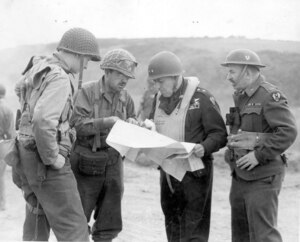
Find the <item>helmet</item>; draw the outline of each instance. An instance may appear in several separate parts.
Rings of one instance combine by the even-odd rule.
[[[130,53],[126,50],[122,49],[113,49],[115,50],[108,51],[105,55],[101,64],[100,63],[100,68],[104,70],[106,69],[110,69],[118,71],[128,77],[131,78],[135,79],[134,71],[138,63],[136,61],[135,57]]]
[[[6,89],[5,86],[0,83],[0,96],[3,97],[4,97],[6,93]]]
[[[183,68],[180,60],[174,53],[167,51],[162,51],[153,56],[150,60],[150,62],[148,66],[148,79],[152,80],[157,79],[162,77],[173,76],[177,76],[182,74],[183,72]]]
[[[265,67],[266,66],[262,64],[260,59],[258,55],[254,52],[250,50],[246,49],[238,49],[231,51],[227,56],[225,62],[220,65],[227,67],[230,64],[249,65],[255,66],[259,68]]]
[[[86,56],[90,56],[92,61],[99,61],[101,60],[97,41],[94,35],[90,32],[82,28],[73,28],[65,32],[60,41],[57,47],[57,51],[63,50],[67,52],[78,54]]]

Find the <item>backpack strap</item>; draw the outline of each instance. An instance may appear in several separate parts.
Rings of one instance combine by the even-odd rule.
[[[102,85],[100,84],[101,80],[101,79],[96,83],[95,87],[94,94],[95,101],[94,99],[94,118],[99,118],[99,109],[100,97],[100,93],[102,93]],[[95,136],[94,137],[94,141],[92,151],[95,152],[98,150],[96,149],[101,147],[100,132],[101,131],[97,132]]]

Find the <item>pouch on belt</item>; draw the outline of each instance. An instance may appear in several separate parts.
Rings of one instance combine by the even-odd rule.
[[[81,173],[85,175],[94,176],[100,175],[104,173],[109,159],[108,154],[106,150],[102,150],[94,152],[89,148],[78,145],[76,145],[74,149],[74,152],[78,154],[79,157],[78,168]]]

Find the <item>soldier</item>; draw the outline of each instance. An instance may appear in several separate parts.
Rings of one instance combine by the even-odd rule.
[[[94,215],[95,221],[92,228],[92,237],[94,241],[112,241],[122,229],[121,206],[121,200],[123,193],[123,165],[122,158],[119,153],[105,142],[107,136],[110,130],[117,120],[124,120],[137,125],[134,103],[130,95],[124,89],[129,79],[135,78],[134,73],[137,63],[133,55],[124,49],[116,49],[108,52],[104,57],[103,61],[100,66],[105,72],[104,76],[99,80],[85,83],[82,88],[78,93],[71,122],[72,126],[74,125],[77,132],[77,137],[75,145],[71,155],[71,162],[74,173],[77,180],[78,188],[87,220],[90,221],[93,210],[95,210]]]
[[[15,176],[14,180],[23,191],[26,202],[26,216],[23,231],[23,240],[35,240],[40,241],[49,239],[50,226],[58,241],[89,241],[88,226],[81,203],[74,176],[69,161],[69,154],[72,142],[69,133],[69,120],[72,109],[72,92],[73,88],[69,74],[77,74],[81,76],[89,61],[100,61],[98,46],[95,36],[87,30],[80,28],[74,28],[66,31],[57,47],[57,52],[48,57],[33,57],[24,72],[24,76],[16,86],[16,91],[21,101],[21,112],[18,141],[17,145],[20,157],[20,163],[14,168],[19,176]]]
[[[3,140],[11,139],[13,138],[15,134],[14,127],[13,112],[12,111],[4,101],[4,96],[5,98],[6,91],[5,87],[1,84],[0,85],[0,143],[2,139]],[[6,164],[3,159],[3,154],[4,152],[1,148],[0,153],[0,211],[5,209],[5,184],[4,179]]]
[[[153,56],[150,61],[148,68],[148,73],[149,79],[154,80],[158,86],[159,92],[154,101],[153,108],[150,118],[153,118],[158,132],[178,141],[196,143],[194,150],[195,156],[199,158],[199,162],[203,162],[205,168],[192,172],[187,172],[181,182],[171,176],[161,169],[161,204],[163,212],[165,216],[165,225],[168,241],[208,241],[210,224],[211,204],[213,173],[213,158],[212,153],[225,146],[227,134],[225,124],[220,113],[219,107],[213,96],[205,89],[201,88],[198,78],[194,77],[182,77],[183,69],[180,59],[172,52],[163,51]]]
[[[260,74],[260,68],[265,67],[256,53],[250,50],[244,49],[238,49],[230,52],[222,66],[228,67],[228,74],[227,79],[232,85],[234,89],[234,99],[235,107],[231,108],[231,112],[227,116],[227,122],[230,126],[230,134],[228,137],[228,145],[229,149],[226,153],[226,160],[230,165],[232,173],[232,182],[230,195],[232,228],[232,241],[237,242],[245,241],[256,242],[260,241],[269,242],[278,242],[282,241],[281,235],[276,228],[277,224],[278,198],[285,172],[286,160],[284,153],[291,145],[295,140],[297,132],[295,120],[289,108],[287,100],[284,94],[276,87],[266,81],[263,75]]]

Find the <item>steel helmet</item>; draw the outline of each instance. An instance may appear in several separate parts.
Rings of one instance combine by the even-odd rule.
[[[153,80],[163,77],[172,76],[178,76],[182,74],[183,73],[183,69],[182,64],[180,60],[174,53],[167,51],[162,51],[153,56],[150,60],[148,67],[148,79]]]
[[[57,47],[57,51],[63,50],[67,52],[73,53],[86,56],[90,56],[92,61],[99,61],[101,60],[97,41],[94,35],[90,32],[89,31],[82,28],[73,28],[65,32],[60,41]]]
[[[0,97],[4,97],[6,93],[6,89],[5,86],[0,83]]]
[[[265,67],[266,66],[262,64],[260,59],[258,55],[254,52],[250,50],[246,49],[237,49],[230,52],[229,53],[226,58],[225,62],[220,65],[227,67],[230,64],[249,65],[255,66],[259,68]]]
[[[131,53],[126,50],[122,49],[113,49],[115,50],[108,51],[105,55],[101,64],[100,63],[100,68],[104,70],[107,69],[115,70],[121,73],[130,78],[135,79],[135,68],[138,64],[135,58]]]

